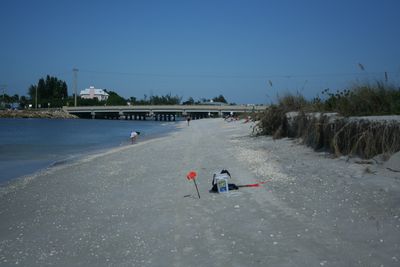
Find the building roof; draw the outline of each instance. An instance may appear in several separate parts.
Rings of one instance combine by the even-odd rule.
[[[80,95],[89,95],[91,92],[91,90],[94,90],[94,95],[100,95],[109,96],[109,94],[108,93],[103,90],[105,89],[97,89],[93,87],[95,86],[90,86],[90,88],[87,88],[83,90],[81,90]]]

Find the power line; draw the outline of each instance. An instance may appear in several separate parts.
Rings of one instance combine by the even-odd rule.
[[[371,72],[335,73],[321,73],[299,74],[295,74],[257,75],[250,75],[238,74],[240,75],[232,74],[217,74],[213,73],[207,74],[169,74],[153,73],[131,72],[104,71],[90,70],[84,69],[80,69],[80,72],[88,73],[101,74],[116,75],[139,76],[155,77],[178,78],[191,78],[189,77],[197,78],[223,78],[256,79],[283,78],[289,79],[291,78],[314,77],[329,77],[352,76],[366,76],[388,74],[393,74],[396,72],[381,71]]]

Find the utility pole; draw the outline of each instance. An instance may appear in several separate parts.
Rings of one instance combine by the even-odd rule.
[[[73,79],[74,95],[74,105],[76,108],[77,104],[77,78],[78,70],[77,68],[73,68],[73,75],[74,79]]]
[[[38,106],[38,86],[35,86],[35,107],[37,110]]]

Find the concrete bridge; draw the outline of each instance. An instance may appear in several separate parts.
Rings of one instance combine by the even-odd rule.
[[[71,107],[63,107],[64,111],[82,118],[115,119],[123,118],[133,120],[146,120],[146,118],[154,118],[154,120],[161,120],[170,121],[182,116],[189,116],[194,119],[213,117],[222,117],[227,115],[231,115],[235,116],[239,114],[259,112],[265,110],[266,106],[234,105],[140,105],[130,106],[93,106]]]

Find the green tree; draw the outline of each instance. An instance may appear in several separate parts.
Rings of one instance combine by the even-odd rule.
[[[143,99],[138,99],[135,97],[130,97],[130,98],[125,101],[127,101],[131,103],[131,105],[179,105],[181,101],[182,98],[176,95],[177,96],[172,96],[171,94],[167,94],[164,96],[156,96],[152,95],[148,98],[149,97],[145,94]]]
[[[223,95],[219,95],[219,96],[213,98],[212,100],[215,102],[227,103],[227,102]]]
[[[106,104],[111,106],[120,105],[126,105],[127,103],[127,102],[123,97],[119,96],[116,92],[104,90],[109,94],[108,100],[107,98]]]
[[[28,102],[27,98],[25,97],[27,96],[21,96],[19,100],[21,107],[24,108],[27,106]]]
[[[151,96],[149,100],[149,103],[153,105],[176,105],[180,104],[181,98],[178,96],[171,96],[171,94],[168,94],[164,96]]]
[[[28,94],[33,102],[35,101],[36,97],[36,92],[37,94],[38,103],[43,106],[47,106],[50,102],[52,107],[58,107],[62,106],[63,99],[67,99],[68,95],[68,90],[66,82],[58,79],[58,78],[47,75],[46,78],[40,78],[37,85],[31,85],[28,89]]]
[[[105,104],[107,102],[105,101],[100,101],[96,98],[91,99],[87,99],[79,97],[78,96],[77,101],[78,106],[100,106]],[[72,97],[67,101],[67,105],[69,105],[69,103],[74,103],[74,98]]]
[[[132,105],[133,105],[137,104],[137,100],[136,97],[130,97],[128,100],[128,102]]]
[[[195,103],[194,99],[192,98],[194,97],[189,97],[188,100],[182,103],[184,105],[194,105]]]

